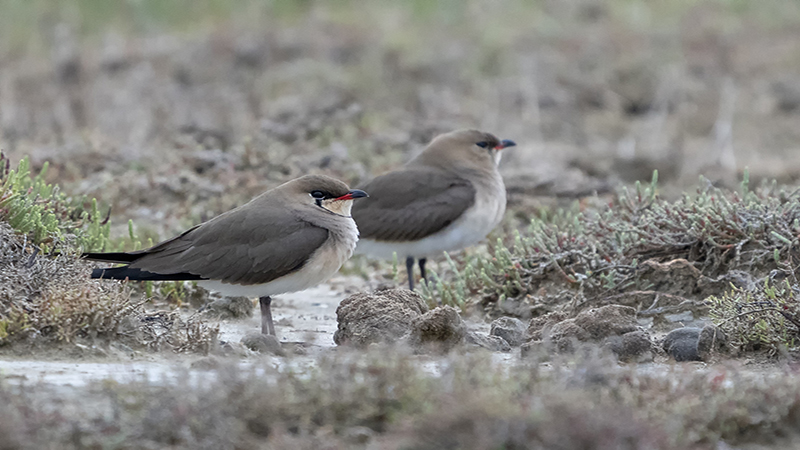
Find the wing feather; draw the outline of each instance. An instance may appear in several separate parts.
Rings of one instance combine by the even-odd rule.
[[[415,168],[386,173],[359,187],[369,193],[369,197],[354,203],[352,215],[358,227],[361,238],[394,242],[418,240],[442,230],[457,219],[474,204],[476,191],[471,182],[463,178],[438,170],[422,168]]]
[[[251,205],[246,209],[236,209],[221,215],[174,238],[142,251],[140,257],[130,264],[130,268],[161,274],[189,273],[207,279],[217,279],[227,283],[248,285],[265,283],[281,277],[303,266],[309,258],[328,238],[328,231],[300,219],[283,206],[268,205]]]

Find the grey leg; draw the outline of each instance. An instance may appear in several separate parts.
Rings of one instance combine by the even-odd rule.
[[[414,257],[410,256],[406,258],[406,265],[408,277],[409,285],[409,289],[413,291],[414,289],[414,279],[413,275],[414,261],[415,261]]]
[[[422,279],[426,282],[427,282],[426,272],[425,267],[426,262],[426,258],[420,258],[418,261],[419,267],[421,274]]]
[[[261,313],[262,330],[262,334],[267,334],[275,336],[275,331],[271,311],[271,296],[259,297]]]

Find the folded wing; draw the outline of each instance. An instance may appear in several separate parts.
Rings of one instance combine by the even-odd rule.
[[[476,191],[472,183],[463,178],[437,170],[416,167],[412,169],[391,172],[378,177],[359,187],[369,193],[370,197],[354,203],[352,215],[358,227],[361,238],[383,241],[397,242],[418,240],[442,230],[457,219],[474,204]]]
[[[97,269],[97,273],[108,273],[102,278],[119,278],[113,271],[141,276],[133,279],[216,279],[226,283],[246,285],[267,283],[301,268],[311,256],[328,239],[328,231],[299,219],[284,208],[240,208],[221,215],[178,236],[147,249],[135,252],[106,254],[90,254],[84,255],[89,259],[128,263],[125,268]],[[264,211],[273,211],[269,215]]]

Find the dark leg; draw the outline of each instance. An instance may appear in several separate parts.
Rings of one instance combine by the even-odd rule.
[[[274,326],[271,311],[271,297],[266,296],[264,297],[260,297],[259,299],[261,310],[262,334],[267,334],[275,336]]]
[[[409,289],[413,291],[414,287],[414,279],[413,275],[414,261],[414,257],[410,256],[406,258],[406,265],[408,277],[409,285]]]
[[[425,271],[426,258],[420,258],[418,261],[419,267],[421,274],[422,280],[424,280],[427,284],[426,269]]]

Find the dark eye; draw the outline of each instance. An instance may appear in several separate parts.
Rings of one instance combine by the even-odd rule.
[[[476,145],[483,148],[487,148],[489,144],[489,143],[485,141],[480,141],[482,142],[478,142],[474,145]]]
[[[322,199],[326,196],[324,192],[320,190],[315,190],[311,192],[311,196],[316,199]]]

